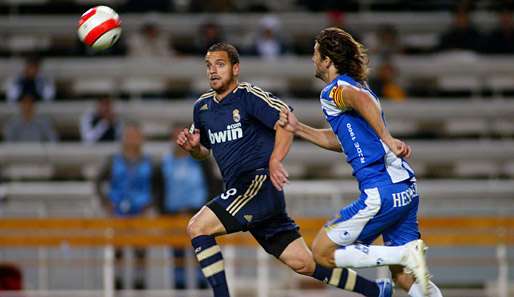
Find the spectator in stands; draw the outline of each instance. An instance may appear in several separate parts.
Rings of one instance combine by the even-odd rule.
[[[135,57],[163,57],[165,58],[173,56],[175,54],[171,46],[171,39],[167,34],[163,34],[160,29],[158,24],[152,21],[144,24],[143,25],[138,33],[133,35],[129,40],[129,55]]]
[[[220,42],[224,39],[222,30],[221,26],[217,23],[213,21],[209,21],[201,25],[199,29],[199,33],[195,41],[196,53],[201,55],[205,54],[210,46]]]
[[[370,85],[378,97],[379,97],[393,101],[404,101],[406,98],[406,93],[402,87],[396,82],[397,71],[393,64],[389,61],[385,61],[379,66],[376,77],[370,81]]]
[[[456,50],[454,49],[477,51],[480,49],[482,40],[481,35],[474,25],[471,23],[469,14],[467,10],[461,7],[454,16],[453,24],[449,29],[440,36],[438,50]]]
[[[42,115],[38,115],[37,112],[35,98],[31,93],[22,95],[20,100],[18,100],[19,114],[13,117],[5,124],[3,133],[5,141],[10,142],[54,142],[58,141],[58,136],[50,120]]]
[[[163,158],[159,170],[156,170],[156,180],[158,185],[159,193],[156,197],[156,204],[160,213],[166,215],[182,215],[191,216],[199,210],[207,201],[208,197],[214,197],[218,192],[222,190],[222,183],[220,178],[217,178],[212,165],[209,160],[201,162],[192,158],[189,153],[183,150],[176,145],[176,139],[181,130],[180,128],[174,128],[171,134],[171,152],[167,153]],[[187,284],[185,265],[185,250],[180,248],[175,248],[171,251],[174,264],[174,284],[176,289],[185,289]],[[198,265],[196,273],[196,284],[198,288],[207,288],[207,282]],[[179,127],[185,127],[181,125]]]
[[[484,50],[485,53],[494,54],[514,54],[514,26],[513,22],[512,11],[506,10],[502,10],[498,15],[498,26],[491,31],[487,37],[487,42],[485,43]]]
[[[273,60],[286,53],[287,50],[286,43],[283,36],[281,36],[280,28],[281,26],[280,21],[277,17],[271,16],[267,16],[262,18],[259,24],[257,35],[252,46],[253,49],[252,52],[266,60]]]
[[[122,128],[122,121],[116,114],[113,109],[113,105],[111,97],[107,96],[102,96],[96,103],[96,109],[93,111],[86,112],[81,119],[80,127],[81,137],[83,142],[88,143],[115,141],[119,140],[121,138]]]
[[[53,81],[40,72],[40,59],[37,57],[31,57],[26,60],[22,73],[8,83],[7,88],[6,97],[8,102],[14,102],[22,97],[22,94],[29,94],[37,100],[50,101],[54,100],[55,94],[55,86]]]
[[[123,218],[149,215],[152,207],[155,187],[153,186],[154,168],[151,158],[143,153],[143,144],[144,138],[140,127],[137,123],[131,122],[126,125],[123,132],[121,152],[109,157],[97,176],[96,183],[96,190],[104,208],[109,215]],[[145,249],[137,248],[134,250],[135,258],[135,267],[136,267],[132,284],[133,289],[146,289],[145,274],[145,267],[146,253]],[[125,287],[122,280],[123,271],[121,265],[124,260],[122,249],[117,249],[115,253],[116,261],[115,289],[121,289]]]

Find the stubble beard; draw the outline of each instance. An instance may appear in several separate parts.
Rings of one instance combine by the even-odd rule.
[[[218,94],[221,94],[227,91],[234,80],[234,78],[233,76],[231,77],[225,81],[221,81],[220,84],[221,85],[217,88],[214,88],[211,84],[211,88]]]

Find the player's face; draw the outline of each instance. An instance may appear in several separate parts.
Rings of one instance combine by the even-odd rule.
[[[239,71],[239,64],[232,65],[229,59],[227,52],[223,51],[215,51],[213,52],[208,52],[205,57],[206,67],[210,87],[219,94],[227,91],[230,87],[235,81]]]
[[[319,51],[319,45],[316,41],[314,48],[312,59],[313,62],[315,67],[315,77],[318,78],[323,79],[323,77],[325,72],[324,70],[325,68],[322,63],[321,58]]]

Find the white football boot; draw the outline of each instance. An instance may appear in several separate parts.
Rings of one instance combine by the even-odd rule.
[[[416,281],[422,288],[424,296],[429,297],[429,281],[430,275],[427,268],[425,257],[425,251],[427,248],[422,240],[418,239],[405,244],[405,251],[403,256],[401,260],[401,264],[406,267],[408,271],[412,273],[416,279]]]

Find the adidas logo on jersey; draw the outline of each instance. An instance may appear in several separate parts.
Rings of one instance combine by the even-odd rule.
[[[229,125],[228,125],[226,130],[216,132],[212,132],[209,128],[208,133],[211,144],[222,143],[239,139],[243,137],[243,131],[241,127],[241,123],[237,123]]]

